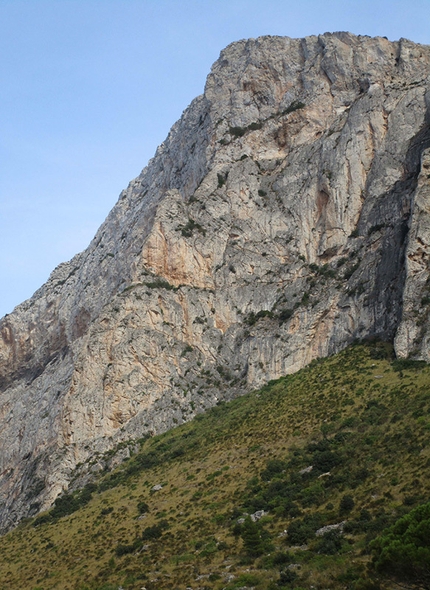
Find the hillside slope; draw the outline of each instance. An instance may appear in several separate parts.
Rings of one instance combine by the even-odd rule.
[[[394,581],[370,568],[372,555],[369,543],[398,518],[429,499],[430,483],[430,367],[424,363],[392,361],[392,349],[385,344],[356,345],[333,357],[313,362],[309,367],[227,404],[222,403],[189,423],[133,446],[139,450],[117,470],[103,473],[82,491],[58,499],[53,510],[23,524],[0,539],[0,579],[7,590],[103,590],[174,589],[296,588],[376,590],[393,588]],[[264,509],[263,517],[254,524],[246,515],[258,515]],[[314,534],[323,527],[343,523],[343,528],[336,527]],[[406,580],[403,587],[415,587]]]
[[[430,49],[403,39],[397,42],[337,33],[298,39],[267,37],[234,43],[223,51],[208,77],[204,93],[191,104],[143,172],[129,185],[85,252],[57,268],[43,287],[0,322],[0,529],[8,529],[24,517],[46,509],[69,484],[75,466],[123,441],[165,431],[223,400],[231,399],[282,375],[296,371],[314,359],[337,352],[357,338],[374,336],[393,341],[399,357],[429,358],[430,287],[428,281],[430,161],[429,91]]]

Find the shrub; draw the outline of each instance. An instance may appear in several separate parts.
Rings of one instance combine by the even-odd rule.
[[[296,581],[297,577],[297,573],[292,570],[286,569],[288,570],[281,571],[280,574],[279,580],[277,581],[277,585],[282,588],[287,586],[290,587],[290,584],[294,583]]]
[[[352,277],[352,276],[356,271],[359,267],[359,263],[356,263],[356,264],[347,269],[344,274],[344,279],[348,280],[348,279]]]
[[[303,519],[297,519],[293,520],[287,530],[288,539],[292,544],[297,545],[305,544],[308,540],[314,536],[315,532],[321,525],[321,516],[318,514],[306,515]]]
[[[402,359],[398,359],[392,362],[392,367],[394,371],[399,372],[405,370],[420,370],[425,367],[427,363],[421,360]]]
[[[187,355],[188,353],[193,351],[193,347],[191,345],[187,345],[183,350],[181,354],[181,357],[183,357]]]
[[[293,562],[293,560],[292,555],[288,552],[277,552],[273,555],[272,562],[274,566],[281,566],[289,564]]]
[[[319,505],[324,501],[325,491],[321,483],[315,483],[315,484],[306,488],[301,491],[300,495],[300,499],[303,507],[308,507],[314,505]]]
[[[255,325],[258,320],[265,317],[273,318],[274,317],[274,313],[272,311],[268,310],[260,310],[260,311],[256,313],[254,312],[250,312],[246,318],[244,320],[247,325],[251,326]]]
[[[316,263],[312,263],[308,265],[310,269],[311,270],[315,273],[319,274],[322,276],[332,278],[336,276],[336,273],[334,269],[330,268],[328,264],[327,263],[319,267]]]
[[[255,574],[247,573],[243,573],[236,578],[232,583],[227,586],[228,589],[235,589],[255,587],[259,586],[261,580]]]
[[[174,286],[169,283],[168,281],[161,277],[157,277],[152,281],[142,283],[149,288],[154,289],[163,288],[169,290],[177,290]]]
[[[344,495],[341,500],[340,503],[339,508],[340,514],[345,514],[349,512],[354,508],[355,504],[354,500],[351,495]]]
[[[142,540],[149,540],[156,539],[160,538],[162,534],[165,529],[170,528],[166,520],[161,520],[159,524],[147,527],[143,531],[141,537]]]
[[[261,129],[262,127],[262,123],[258,122],[254,122],[245,127],[238,127],[240,126],[230,127],[229,130],[230,134],[235,138],[242,137],[246,132]]]
[[[226,181],[227,175],[225,175],[225,176],[219,173],[217,174],[218,184],[218,188],[220,188],[224,185]]]
[[[149,512],[149,508],[147,503],[142,501],[138,503],[137,508],[139,514],[143,514]]]
[[[32,524],[33,528],[53,521],[51,514],[52,513],[47,513],[39,516],[35,518]]]
[[[380,223],[382,224],[376,224],[370,227],[368,231],[368,236],[369,236],[373,233],[377,232],[383,228],[387,226],[386,225],[385,223]]]
[[[242,537],[243,545],[245,551],[248,557],[254,558],[263,554],[268,549],[268,535],[260,523],[254,522],[248,517],[247,517],[241,528],[240,536]]]
[[[136,542],[132,543],[134,544],[118,544],[116,548],[115,549],[115,553],[118,557],[132,553],[133,553],[139,548],[139,544]]]
[[[187,237],[191,237],[195,229],[201,234],[206,235],[206,230],[198,223],[194,219],[190,218],[185,226],[179,225],[177,229],[181,231],[182,236]],[[220,175],[218,175],[218,185],[220,188]],[[225,180],[222,176],[223,180],[221,187],[223,183],[224,185]]]
[[[280,312],[278,317],[279,321],[280,325],[281,324],[288,320],[293,314],[294,310],[290,309],[285,309]]]
[[[333,555],[337,553],[341,549],[342,545],[342,537],[339,531],[335,530],[331,530],[322,535],[318,542],[316,546],[316,551],[323,554],[328,555]]]
[[[313,466],[316,471],[327,472],[342,462],[341,456],[337,453],[336,453],[329,450],[321,452],[317,451],[313,454],[312,460]]]
[[[59,497],[55,500],[54,505],[50,512],[50,520],[56,520],[64,516],[72,514],[90,502],[92,498],[92,493],[97,490],[97,486],[94,484],[88,484],[82,489],[77,491],[72,494],[65,494]],[[38,524],[41,524],[40,519]]]
[[[303,102],[299,101],[293,101],[288,107],[281,112],[281,115],[285,115],[300,109],[302,109],[306,106]]]
[[[262,123],[258,122],[254,122],[247,126],[247,129],[252,131],[253,130],[258,130],[262,128]]]
[[[229,130],[230,134],[234,136],[235,137],[242,137],[246,132],[246,128],[236,126],[234,127],[230,127]]]
[[[274,459],[268,461],[266,465],[266,469],[261,472],[261,479],[265,481],[269,481],[275,476],[281,473],[285,470],[287,466],[285,462],[279,459]]]
[[[301,305],[307,306],[309,303],[310,296],[309,293],[305,292],[303,295],[300,304],[301,302]]]
[[[108,507],[104,508],[103,508],[100,513],[101,516],[105,516],[113,512],[114,510],[115,509],[111,506]]]
[[[377,538],[371,542],[370,547],[373,554],[373,565],[380,572],[395,576],[401,580],[428,588],[430,584],[430,502],[418,507],[399,519],[394,525],[387,529]]]

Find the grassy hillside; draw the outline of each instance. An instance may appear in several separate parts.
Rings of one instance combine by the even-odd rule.
[[[398,519],[429,499],[430,431],[430,367],[422,363],[392,361],[390,346],[385,344],[356,345],[331,358],[314,362],[307,368],[230,403],[221,405],[192,421],[165,434],[141,442],[141,450],[121,466],[75,494],[61,498],[50,512],[26,522],[0,540],[0,588],[11,590],[97,590],[179,589],[296,588],[368,590],[393,587],[388,567],[380,574],[371,567],[373,540]],[[314,533],[326,525],[345,524],[318,534]],[[248,516],[264,510],[263,516],[255,522]]]

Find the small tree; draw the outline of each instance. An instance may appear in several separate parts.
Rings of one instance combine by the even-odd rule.
[[[265,532],[261,525],[251,520],[248,516],[242,526],[241,535],[243,542],[244,549],[249,557],[255,558],[263,554],[265,551]]]

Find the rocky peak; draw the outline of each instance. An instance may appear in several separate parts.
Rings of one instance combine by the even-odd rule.
[[[204,94],[194,100],[144,170],[125,190],[86,251],[56,269],[44,286],[0,322],[0,524],[5,530],[24,516],[46,509],[77,473],[119,442],[166,430],[213,405],[301,367],[316,357],[332,354],[358,338],[376,337],[394,341],[398,355],[428,359],[430,296],[428,265],[430,48],[402,39],[398,42],[339,33],[297,39],[268,37],[234,42],[223,51],[208,76]]]

